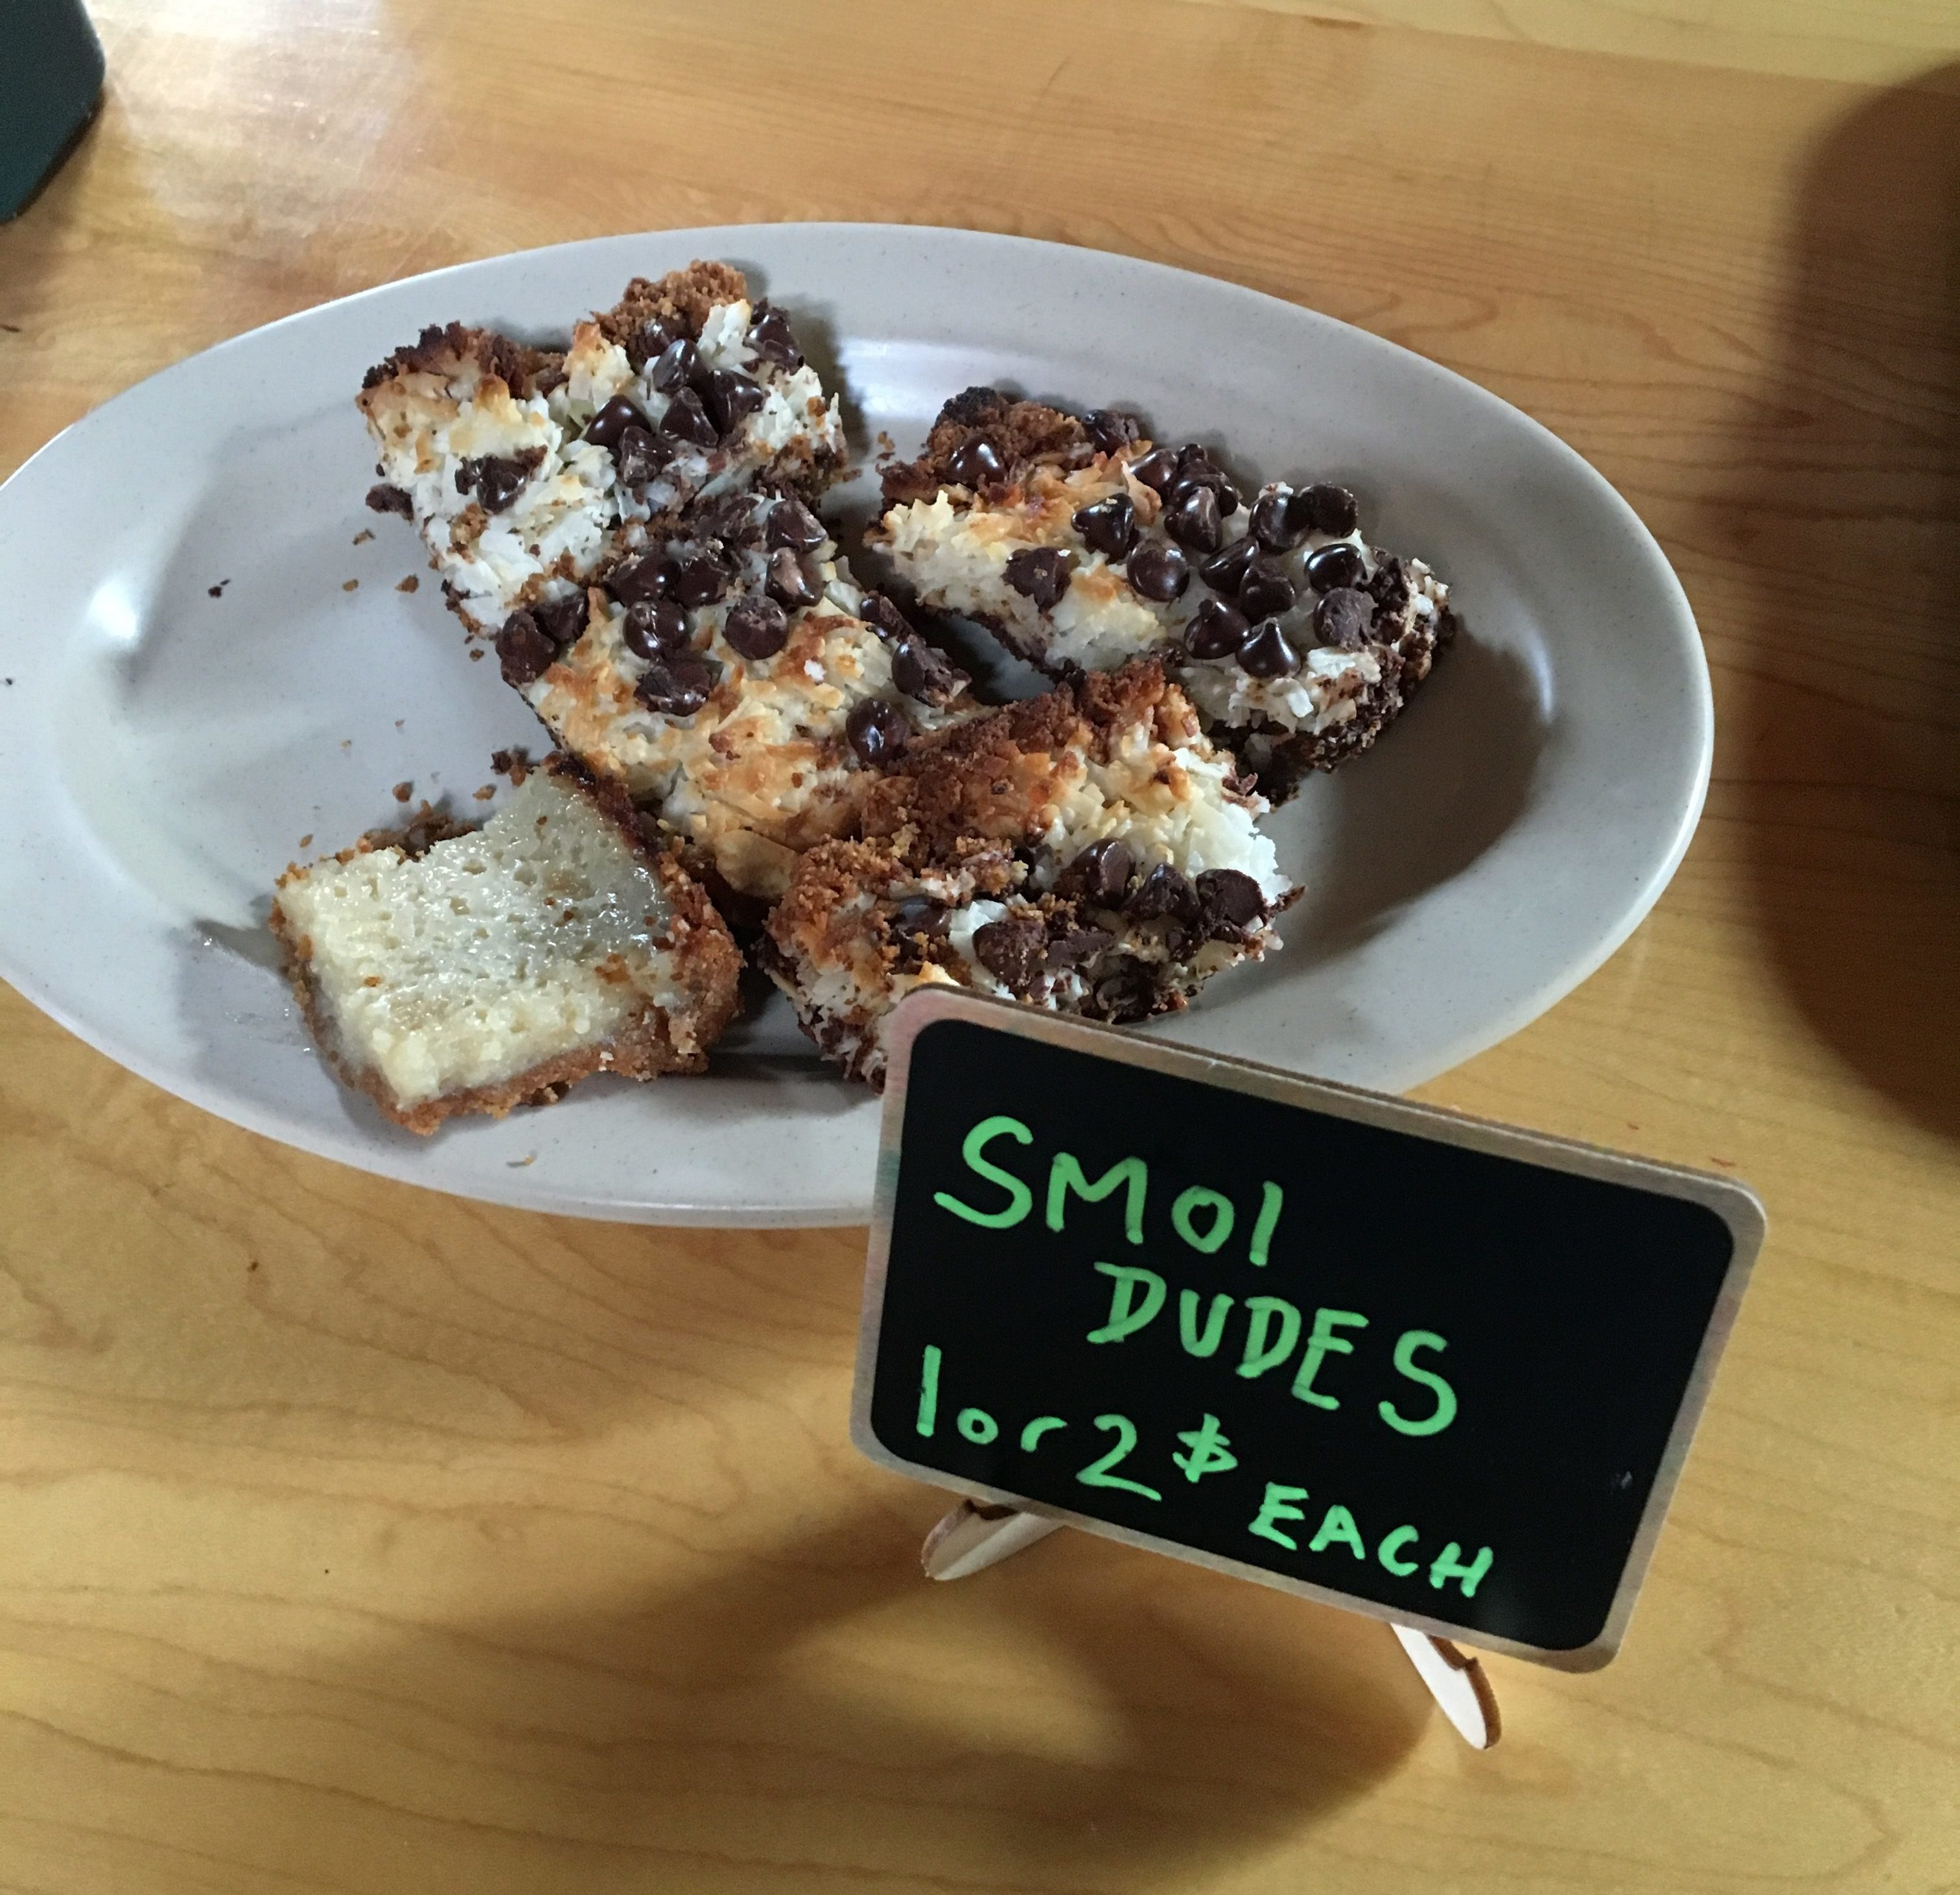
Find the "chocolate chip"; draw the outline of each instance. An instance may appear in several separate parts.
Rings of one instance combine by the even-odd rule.
[[[788,548],[800,552],[815,549],[829,538],[828,530],[808,506],[794,495],[785,495],[775,502],[768,514],[765,542],[770,548]]]
[[[660,424],[660,432],[703,447],[712,447],[718,444],[721,433],[705,409],[700,397],[691,388],[683,388],[673,396]]]
[[[657,358],[684,332],[657,316],[644,322],[638,334],[625,344],[628,357],[636,371],[644,368],[648,361]]]
[[[1264,918],[1267,907],[1258,883],[1250,876],[1234,869],[1203,871],[1195,879],[1195,891],[1204,922],[1211,932],[1242,932]]]
[[[1293,584],[1283,572],[1255,565],[1242,587],[1239,596],[1239,605],[1249,619],[1255,621],[1288,611],[1296,602],[1296,593]]]
[[[760,409],[768,400],[763,389],[752,379],[735,371],[724,369],[714,371],[700,387],[701,397],[706,412],[721,436],[732,433],[747,416]]]
[[[620,635],[627,648],[644,659],[651,660],[667,651],[677,650],[686,644],[690,633],[686,613],[670,600],[641,600],[626,608]]]
[[[583,588],[562,597],[534,604],[530,610],[542,631],[561,648],[575,643],[584,632],[588,616],[588,600]]]
[[[1071,522],[1088,546],[1113,562],[1120,562],[1126,556],[1134,542],[1136,533],[1135,508],[1127,494],[1118,493],[1076,511]]]
[[[1189,881],[1171,865],[1162,863],[1150,871],[1125,905],[1125,912],[1138,919],[1194,919],[1198,911],[1195,896]]]
[[[740,656],[758,662],[773,656],[782,649],[788,639],[788,617],[781,605],[769,597],[749,597],[738,603],[728,612],[722,629],[724,640]]]
[[[1186,628],[1185,642],[1187,651],[1193,659],[1212,660],[1226,658],[1236,652],[1249,631],[1249,620],[1241,611],[1218,599],[1210,599],[1201,604]]]
[[[1374,604],[1367,593],[1350,588],[1339,588],[1325,594],[1316,604],[1312,621],[1315,639],[1320,645],[1351,650],[1360,648],[1366,642]]]
[[[1132,463],[1129,470],[1133,478],[1161,494],[1166,494],[1176,480],[1178,471],[1178,459],[1175,452],[1169,447],[1157,447]]]
[[[792,550],[784,546],[769,556],[766,588],[772,598],[794,609],[814,604],[822,595],[822,584],[805,562]]]
[[[1295,505],[1299,496],[1284,489],[1266,492],[1255,502],[1250,514],[1251,532],[1261,546],[1271,552],[1282,553],[1295,549],[1306,538],[1312,524],[1306,510]]]
[[[1047,611],[1060,600],[1069,584],[1070,556],[1059,548],[1026,548],[1012,555],[1006,563],[1004,575],[1007,584],[1029,598],[1040,610]]]
[[[892,655],[892,671],[894,684],[905,696],[935,705],[945,704],[957,694],[964,680],[944,657],[922,639],[911,635],[901,639]]]
[[[1334,483],[1316,483],[1303,490],[1303,498],[1314,529],[1325,533],[1343,537],[1354,530],[1358,521],[1358,506],[1354,495],[1350,490]]]
[[[1367,582],[1365,589],[1375,600],[1379,609],[1376,617],[1398,614],[1406,607],[1411,591],[1405,567],[1400,559],[1392,556],[1380,559],[1374,575]]]
[[[665,566],[662,575],[663,591],[685,607],[696,607],[710,604],[723,596],[733,575],[726,562],[713,549],[704,547],[681,553]]]
[[[1112,455],[1141,438],[1141,425],[1138,416],[1124,411],[1097,409],[1084,416],[1084,427],[1098,451]]]
[[[1153,983],[1147,970],[1130,963],[1099,981],[1094,990],[1094,1008],[1084,1007],[1092,1017],[1118,1023],[1147,1018],[1154,1008],[1156,998]]]
[[[1249,676],[1264,679],[1289,674],[1298,669],[1300,661],[1299,654],[1285,636],[1278,619],[1268,618],[1256,626],[1239,650],[1237,662]]]
[[[1067,873],[1069,883],[1080,888],[1082,898],[1101,907],[1115,907],[1121,903],[1136,865],[1134,853],[1120,838],[1109,838],[1091,844],[1074,858]]]
[[[898,708],[879,699],[867,699],[855,705],[846,720],[846,736],[854,750],[866,766],[876,768],[889,763],[904,750],[912,735],[911,726]]]
[[[700,360],[695,342],[684,336],[673,340],[663,350],[647,374],[650,387],[660,392],[670,393],[692,384],[700,372]]]
[[[1050,969],[1060,970],[1078,967],[1104,952],[1114,944],[1114,936],[1106,930],[1092,927],[1075,928],[1048,942],[1045,962]]]
[[[762,360],[789,371],[800,366],[804,358],[784,314],[764,301],[756,304],[746,339],[749,348]]]
[[[663,655],[650,663],[635,686],[635,697],[648,709],[677,717],[691,716],[708,702],[721,678],[721,666],[704,654],[684,651]]]
[[[622,604],[630,605],[639,600],[651,600],[667,596],[670,588],[669,575],[662,555],[657,551],[648,551],[617,567],[603,581],[608,591]]]
[[[696,502],[684,515],[686,530],[693,537],[719,540],[729,545],[745,546],[753,543],[761,536],[761,524],[754,495],[740,492],[724,494]]]
[[[674,451],[671,441],[662,440],[636,425],[628,428],[620,438],[616,455],[619,480],[628,486],[638,487],[654,479],[671,463]]]
[[[1208,486],[1216,495],[1221,515],[1229,518],[1240,505],[1239,492],[1225,471],[1212,461],[1208,451],[1200,444],[1191,443],[1179,450],[1177,473],[1169,496],[1175,499],[1187,487]]]
[[[1017,996],[1026,994],[1042,969],[1046,953],[1046,932],[1042,921],[1032,916],[1013,916],[990,922],[975,930],[972,939],[975,957]]]
[[[412,497],[405,489],[390,483],[380,483],[371,487],[366,496],[366,505],[371,510],[382,513],[393,512],[412,520],[413,512]]]
[[[1193,486],[1184,491],[1182,495],[1166,507],[1163,518],[1164,528],[1174,540],[1192,552],[1207,555],[1220,549],[1223,537],[1222,517],[1217,494],[1208,486]]]
[[[510,615],[496,636],[495,646],[504,681],[520,689],[542,677],[558,658],[558,646],[540,627],[531,611],[521,610]]]
[[[625,396],[614,396],[601,407],[587,425],[582,439],[593,444],[609,450],[614,447],[629,426],[650,432],[652,425],[640,407]]]
[[[1235,596],[1242,587],[1255,560],[1258,549],[1253,540],[1246,537],[1231,543],[1201,564],[1198,570],[1200,577],[1213,591],[1227,596]]]
[[[1319,548],[1309,556],[1305,564],[1305,575],[1315,591],[1325,593],[1337,588],[1361,586],[1365,578],[1365,563],[1359,550],[1346,542],[1337,542]]]
[[[912,635],[913,628],[896,604],[880,592],[866,591],[858,616],[888,641],[902,641]]]
[[[474,491],[486,512],[494,514],[508,508],[542,458],[541,451],[531,450],[516,457],[485,456],[465,460],[455,473],[455,485],[459,493]]]
[[[1148,539],[1134,548],[1125,566],[1129,584],[1139,595],[1157,602],[1166,603],[1179,597],[1188,586],[1190,564],[1179,549],[1161,541]]]
[[[965,441],[950,457],[947,463],[948,473],[955,483],[975,489],[1002,481],[1006,473],[1006,463],[991,442],[978,435]]]
[[[900,901],[892,911],[887,922],[889,932],[902,938],[921,936],[929,941],[944,938],[949,932],[950,916],[945,906],[928,897],[912,897]]]

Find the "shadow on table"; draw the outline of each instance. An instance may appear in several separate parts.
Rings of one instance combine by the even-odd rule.
[[[445,1885],[501,1890],[523,1856],[524,1895],[652,1888],[807,1889],[858,1876],[903,1886],[1129,1889],[1192,1885],[1258,1859],[1392,1769],[1429,1721],[1428,1700],[1382,1626],[1067,1534],[995,1573],[942,1588],[918,1575],[918,1524],[866,1509],[737,1561],[721,1556],[696,1587],[549,1619],[434,1629],[374,1649],[348,1680],[365,1706],[338,1758],[311,1751],[301,1768],[346,1791],[307,1846],[361,1872],[371,1895]],[[411,1842],[399,1820],[429,1798]]]
[[[1758,855],[1753,868],[1760,914],[1783,979],[1812,1027],[1866,1080],[1934,1130],[1960,1137],[1960,883],[1953,801],[1960,782],[1960,602],[1953,576],[1960,544],[1960,99],[1912,87],[1886,91],[1835,127],[1812,155],[1798,202],[1780,377],[1774,406],[1751,415],[1736,446],[1744,469],[1730,549],[1752,584],[1751,682],[1742,720]]]

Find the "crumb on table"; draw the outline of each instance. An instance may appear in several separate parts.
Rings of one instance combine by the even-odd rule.
[[[371,530],[364,528],[354,537],[352,544],[358,546],[372,540],[374,536]]]
[[[418,591],[419,584],[418,576],[412,573],[399,581],[395,588],[399,593],[412,594]]]
[[[350,578],[343,582],[342,588],[344,592],[351,592],[358,588],[359,582],[358,578]]]
[[[413,788],[412,780],[405,779],[394,785],[391,792],[396,802],[406,804],[410,798]]]

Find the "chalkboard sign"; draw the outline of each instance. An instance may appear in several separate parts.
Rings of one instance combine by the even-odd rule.
[[[940,1485],[1413,1626],[1577,1670],[1605,1664],[1617,1647],[1764,1224],[1744,1186],[968,996],[929,991],[908,999],[896,1021],[852,1432],[880,1463]]]

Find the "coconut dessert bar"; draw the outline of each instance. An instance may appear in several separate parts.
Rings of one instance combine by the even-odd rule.
[[[855,585],[823,525],[794,490],[766,479],[749,489],[693,502],[584,595],[577,625],[567,616],[522,608],[507,620],[495,642],[503,671],[567,750],[622,785],[678,836],[717,894],[773,901],[785,889],[797,854],[854,826],[862,789],[918,735],[972,714],[965,677],[912,629],[891,603]]]
[[[1008,649],[1055,677],[1107,670],[1145,653],[1160,653],[1214,737],[1230,745],[1269,796],[1287,795],[1308,768],[1329,769],[1371,744],[1400,712],[1452,630],[1446,586],[1422,562],[1370,546],[1360,532],[1355,497],[1343,486],[1271,484],[1248,496],[1201,445],[1158,446],[1134,416],[1104,409],[1082,417],[977,387],[945,404],[920,458],[885,470],[883,518],[869,536],[924,604],[982,622]]]
[[[517,1104],[551,1103],[579,1079],[604,1070],[638,1078],[698,1070],[735,1008],[740,956],[704,893],[667,855],[649,846],[622,795],[558,761],[525,775],[506,804],[478,830],[426,821],[395,837],[374,836],[331,858],[288,870],[276,884],[272,920],[298,999],[317,1043],[343,1081],[369,1095],[394,1122],[425,1134],[458,1113],[504,1114]]]
[[[1212,976],[1278,944],[1273,918],[1298,895],[1255,823],[1268,805],[1238,779],[1232,759],[1206,740],[1192,705],[1154,659],[1079,681],[917,740],[864,799],[861,839],[819,846],[799,861],[787,895],[769,919],[761,958],[820,1050],[852,1075],[882,1084],[885,1021],[906,992],[945,982],[1054,1011],[1121,1023],[1178,1008]]]
[[[434,327],[369,371],[358,400],[380,457],[369,506],[400,513],[418,528],[453,608],[475,633],[493,635],[520,606],[544,612],[575,610],[584,583],[644,543],[650,524],[695,499],[735,489],[765,473],[813,495],[843,468],[845,447],[836,404],[803,355],[782,312],[750,301],[742,273],[724,263],[699,262],[656,282],[635,279],[615,308],[578,323],[565,352],[531,348],[481,328]]]

